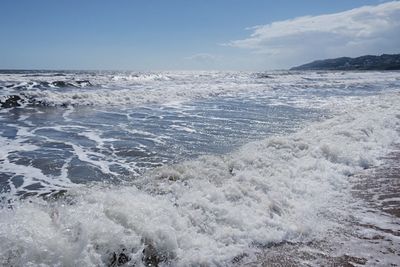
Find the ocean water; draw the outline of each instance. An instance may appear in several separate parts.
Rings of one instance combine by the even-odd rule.
[[[351,177],[374,166],[378,166],[399,140],[400,112],[400,72],[299,72],[277,71],[265,73],[233,72],[167,72],[151,73],[115,72],[33,71],[0,71],[0,74],[0,265],[9,266],[201,266],[261,265],[260,251],[282,244],[298,244],[316,243],[340,232],[349,217],[363,217],[363,203],[353,199]],[[382,264],[395,262],[400,259],[395,256]],[[332,241],[331,247],[340,246]]]

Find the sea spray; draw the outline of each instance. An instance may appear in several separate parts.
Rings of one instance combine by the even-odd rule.
[[[347,107],[331,119],[306,125],[302,130],[292,134],[271,137],[264,140],[250,143],[225,156],[204,156],[197,159],[152,170],[137,179],[129,186],[99,185],[95,184],[77,187],[69,190],[65,198],[49,201],[37,198],[16,201],[11,208],[0,210],[1,263],[7,265],[83,265],[87,266],[108,265],[123,254],[133,264],[144,264],[150,249],[161,265],[171,264],[177,266],[200,265],[230,265],[239,257],[243,263],[251,260],[255,251],[271,244],[287,241],[298,242],[322,239],[329,229],[342,227],[333,218],[347,217],[350,211],[345,208],[350,201],[348,177],[370,166],[379,164],[379,158],[389,151],[394,142],[398,141],[399,113],[399,94],[391,94],[364,98],[362,103]]]

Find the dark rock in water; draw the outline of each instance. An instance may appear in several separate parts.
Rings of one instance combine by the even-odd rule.
[[[161,265],[166,265],[170,266],[172,261],[176,256],[175,252],[170,252],[163,250],[158,249],[150,239],[145,238],[141,241],[143,241],[145,245],[145,247],[142,252],[142,262],[143,262],[145,266],[157,267],[161,263],[163,264]]]
[[[229,167],[228,171],[230,175],[234,176],[234,168],[233,167]]]
[[[241,263],[243,259],[249,256],[247,253],[244,253],[240,254],[233,258],[232,261],[233,264],[237,264]]]
[[[17,107],[21,105],[19,102],[22,101],[21,97],[17,95],[10,95],[12,96],[8,96],[8,98],[3,102],[0,101],[0,106],[3,108],[8,108]]]
[[[146,267],[147,266],[156,267],[160,265],[158,264],[164,260],[162,256],[158,255],[158,253],[154,246],[152,244],[148,244],[144,249],[143,251],[143,255],[142,260]]]
[[[66,86],[66,82],[62,81],[55,81],[51,83],[51,85],[59,87],[65,87]]]
[[[36,106],[48,106],[48,104],[46,102],[39,100],[36,99],[35,96],[25,95],[27,94],[21,93],[22,98],[23,96],[23,101],[26,102],[31,105]]]
[[[123,251],[119,253],[118,254],[114,252],[110,261],[110,267],[121,266],[125,264],[131,260],[129,256],[125,253],[125,249],[123,249]]]
[[[53,81],[55,82],[51,82],[51,85],[58,87],[77,87],[77,86],[71,83],[64,81]]]
[[[80,86],[92,86],[91,82],[88,80],[76,80],[75,82]]]

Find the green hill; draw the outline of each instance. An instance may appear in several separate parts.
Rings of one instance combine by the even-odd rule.
[[[291,70],[400,70],[400,54],[384,54],[380,56],[367,55],[359,57],[353,58],[347,57],[343,57],[332,59],[319,60],[309,63],[295,67],[291,68]]]

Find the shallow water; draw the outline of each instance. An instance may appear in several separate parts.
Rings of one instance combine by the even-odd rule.
[[[351,214],[361,210],[353,207],[350,176],[376,165],[398,139],[400,72],[273,72],[267,73],[199,72],[148,73],[7,71],[0,74],[0,100],[3,104],[12,96],[19,96],[18,106],[0,109],[0,186],[3,207],[0,211],[0,263],[19,266],[43,264],[72,266],[111,265],[120,257],[138,265],[150,263],[145,258],[155,258],[160,265],[229,265],[257,261],[258,251],[273,244],[315,242],[338,230]],[[52,191],[56,198],[42,197]]]

